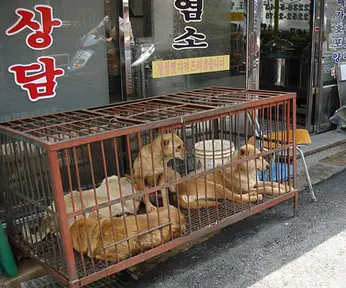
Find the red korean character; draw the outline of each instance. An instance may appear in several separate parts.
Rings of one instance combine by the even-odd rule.
[[[203,60],[203,72],[208,72],[208,57],[205,57]]]
[[[162,61],[159,61],[158,63],[157,61],[156,68],[160,78],[161,77],[163,76],[163,65]],[[156,78],[158,78],[157,76]]]
[[[183,74],[183,60],[178,60],[177,67],[177,74],[179,75]]]
[[[64,75],[64,70],[60,68],[55,68],[55,59],[52,57],[38,57],[38,63],[33,63],[26,65],[13,65],[8,68],[9,72],[14,74],[16,84],[20,86],[24,90],[28,92],[29,99],[34,102],[35,102],[41,99],[53,98],[56,94],[55,90],[57,85],[56,78]]]
[[[196,60],[197,64],[196,65],[197,67],[196,68],[198,73],[202,73],[202,58],[201,60],[200,58]]]
[[[171,70],[171,74],[174,75],[178,74],[177,73],[177,67],[176,62],[174,59],[172,62],[171,60],[170,66]]]
[[[184,74],[188,74],[190,73],[189,66],[189,61],[188,59],[184,59],[183,62],[183,72]]]
[[[213,60],[213,66],[214,70],[219,71],[219,57],[215,57]]]
[[[224,70],[225,68],[225,58],[222,56],[220,56],[219,59],[220,70]]]
[[[196,63],[197,64],[195,59],[191,60],[191,70],[190,68],[191,72],[196,72],[196,67],[197,69],[196,65],[197,67]]]
[[[210,57],[208,63],[209,71],[214,71],[214,62],[212,57]]]
[[[164,67],[164,72],[165,76],[170,76],[170,64],[167,60],[167,62],[165,62]]]
[[[49,48],[53,43],[53,38],[52,36],[53,28],[62,26],[62,21],[59,19],[53,17],[53,11],[52,7],[45,5],[37,5],[33,8],[41,14],[41,23],[35,20],[34,19],[36,14],[32,11],[27,9],[21,8],[16,9],[16,13],[19,17],[18,21],[5,32],[9,36],[15,35],[27,28],[33,31],[26,37],[26,43],[31,49],[36,50],[43,50]]]

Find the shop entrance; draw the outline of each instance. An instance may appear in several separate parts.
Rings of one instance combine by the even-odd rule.
[[[323,51],[326,36],[322,31],[324,27],[324,4],[318,1],[302,0],[264,0],[262,10],[260,72],[259,85],[260,89],[289,91],[297,93],[297,127],[305,128],[312,132],[320,132],[330,129],[329,118],[338,107],[338,99],[335,76],[329,55]],[[326,90],[322,87],[328,86]]]

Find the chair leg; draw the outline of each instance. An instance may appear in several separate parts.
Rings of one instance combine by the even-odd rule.
[[[308,184],[311,196],[313,202],[316,202],[317,200],[315,195],[313,189],[309,173],[307,165],[305,159],[303,151],[298,147],[296,147],[300,155],[303,162],[304,167],[306,175],[306,177]]]

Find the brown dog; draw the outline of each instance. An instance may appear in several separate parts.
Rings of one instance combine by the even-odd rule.
[[[234,159],[237,159],[246,160],[241,162],[240,164],[236,165],[224,170],[223,175],[227,187],[235,193],[240,194],[248,193],[253,194],[271,194],[275,195],[285,193],[289,191],[290,187],[287,186],[287,190],[285,185],[276,182],[272,182],[258,181],[258,177],[257,170],[264,171],[270,168],[270,166],[260,155],[261,152],[251,144],[249,144],[241,147],[234,155]],[[257,155],[259,156],[254,159],[247,159],[251,157]]]
[[[157,185],[160,183],[153,183],[154,181],[160,174],[167,173],[168,168],[166,163],[175,157],[184,160],[185,158],[185,150],[183,141],[174,133],[160,135],[149,144],[145,146],[139,151],[138,155],[133,164],[133,172],[134,180],[138,190],[142,191],[147,184],[152,186]],[[156,209],[151,203],[147,194],[144,198],[147,214]],[[163,204],[166,209],[169,205],[167,192],[162,192]],[[151,183],[147,183],[149,177]],[[161,180],[160,185],[164,183]]]
[[[180,237],[185,231],[185,219],[182,213],[181,215],[176,207],[171,206],[169,214],[167,209],[161,208],[148,214],[149,226],[149,230],[162,225],[167,224],[163,228],[157,229],[153,231],[145,233],[140,236],[131,237],[148,230],[147,214],[143,214],[137,215],[137,220],[135,215],[124,217],[107,218],[98,220],[95,212],[91,213],[88,218],[79,220],[74,224],[70,228],[73,248],[78,252],[89,255],[88,257],[107,261],[118,262],[160,245],[173,239],[171,237],[175,238]],[[114,243],[118,243],[117,245],[109,246]],[[130,241],[124,241],[128,237]],[[108,246],[110,247],[102,249]]]
[[[189,180],[178,185],[178,192],[179,206],[186,209],[189,208],[195,209],[215,206],[219,205],[218,199],[225,199],[239,203],[245,203],[261,201],[263,198],[262,194],[278,194],[287,192],[284,185],[273,182],[266,182],[258,181],[257,170],[265,170],[269,168],[269,164],[259,155],[260,151],[252,145],[244,145],[234,154],[233,159],[246,159],[251,156],[258,155],[257,158],[245,161],[239,164],[226,169],[222,171],[220,170],[210,174],[205,177]]]

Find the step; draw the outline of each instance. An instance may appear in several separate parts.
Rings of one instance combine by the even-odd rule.
[[[0,287],[3,288],[17,288],[21,287],[21,283],[40,277],[47,275],[48,273],[37,261],[30,259],[29,259],[22,262],[18,265],[19,272],[18,276],[10,278],[6,278],[5,276],[0,276]]]
[[[312,142],[310,145],[301,147],[304,153],[312,183],[313,184],[326,180],[346,168],[346,135],[337,132],[335,130],[311,136]],[[298,190],[303,190],[307,185],[306,177],[302,160],[297,158],[297,178]]]

